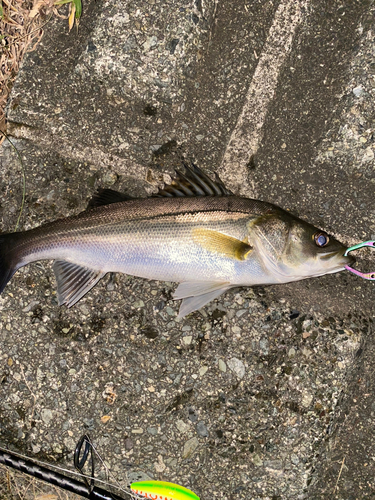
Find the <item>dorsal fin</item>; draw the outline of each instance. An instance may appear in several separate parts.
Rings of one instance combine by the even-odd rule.
[[[175,169],[176,177],[172,180],[171,184],[166,186],[157,193],[154,197],[179,197],[210,196],[223,196],[234,195],[231,191],[225,187],[219,176],[215,172],[215,180],[210,179],[202,170],[192,163],[191,167],[184,163],[185,170],[184,174]]]
[[[134,198],[130,196],[111,189],[107,189],[99,188],[90,200],[88,205],[87,210],[101,206],[116,203],[132,199]]]

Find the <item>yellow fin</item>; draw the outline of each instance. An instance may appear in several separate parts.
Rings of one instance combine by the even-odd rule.
[[[216,231],[204,228],[197,228],[192,231],[193,241],[208,250],[216,252],[226,256],[227,257],[241,261],[245,260],[253,249],[249,244]]]

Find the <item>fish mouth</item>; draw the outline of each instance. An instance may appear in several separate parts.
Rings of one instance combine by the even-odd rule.
[[[344,248],[344,249],[338,252],[337,251],[333,252],[329,252],[322,254],[320,254],[320,259],[324,261],[327,261],[333,259],[337,259],[337,265],[341,267],[343,267],[347,265],[351,265],[355,263],[355,259],[353,256],[349,255],[345,256],[346,248]]]

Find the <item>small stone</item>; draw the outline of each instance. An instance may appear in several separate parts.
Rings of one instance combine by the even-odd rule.
[[[182,457],[184,459],[191,457],[197,448],[199,444],[198,438],[194,437],[185,442],[183,450]]]
[[[159,455],[158,458],[158,462],[154,464],[154,465],[156,472],[161,473],[166,469],[166,465],[164,464],[163,459],[161,455]],[[150,496],[151,498],[151,495]]]
[[[298,465],[299,463],[299,458],[296,454],[292,454],[291,457],[291,461],[294,465]]]
[[[244,377],[245,373],[245,367],[241,360],[237,358],[233,357],[227,362],[229,369],[236,374],[238,378],[242,379]]]
[[[113,185],[117,180],[117,176],[114,172],[108,171],[103,177],[103,183],[106,184]]]
[[[154,427],[149,427],[148,426],[147,431],[150,435],[157,435],[158,433],[158,429]]]
[[[362,158],[362,162],[368,162],[373,160],[374,158],[374,152],[371,147],[367,147],[369,148],[366,148],[364,154]]]
[[[35,454],[39,453],[41,449],[42,448],[38,445],[32,444],[32,452]]]
[[[289,349],[288,353],[288,357],[290,358],[294,358],[296,354],[296,350],[294,348],[290,348],[292,349]]]
[[[198,435],[201,437],[208,437],[208,432],[207,428],[204,423],[204,422],[200,421],[202,422],[198,422],[197,427],[196,427]]]
[[[182,420],[177,420],[176,422],[176,426],[178,430],[182,433],[185,433],[189,431],[190,427],[189,425]]]
[[[364,92],[364,88],[360,85],[356,87],[352,90],[352,91],[355,96],[356,97],[360,97]]]
[[[103,424],[107,423],[111,418],[111,416],[107,415],[105,415],[100,418],[102,419],[100,419]]]
[[[260,350],[263,355],[268,355],[269,351],[269,343],[267,338],[262,338],[264,339],[260,339],[259,344],[259,346]]]
[[[313,399],[313,397],[312,395],[308,393],[304,393],[302,397],[302,406],[306,408],[309,407]]]
[[[202,366],[199,370],[199,374],[201,377],[205,375],[205,374],[208,370],[208,367],[206,366]]]
[[[136,308],[140,308],[144,307],[144,302],[142,300],[138,300],[139,301],[135,301],[133,304],[134,307]]]
[[[227,369],[225,362],[221,359],[219,359],[218,366],[219,366],[219,370],[225,373]]]
[[[126,438],[124,442],[125,446],[126,451],[127,450],[131,450],[133,448],[134,444],[131,438],[127,437],[129,438]]]
[[[131,433],[132,432],[134,434],[143,434],[143,432],[144,432],[142,428],[135,428],[137,429],[132,429]]]
[[[283,469],[283,464],[281,460],[268,460],[264,462],[264,466],[269,469],[274,470],[279,470]]]
[[[43,421],[48,426],[53,418],[53,414],[51,410],[47,409],[43,409],[41,412],[41,417]]]
[[[192,336],[190,335],[188,336],[183,337],[183,341],[185,345],[190,345],[192,341]]]
[[[154,47],[158,44],[158,40],[156,36],[150,36],[152,37],[147,37],[147,39],[145,43],[144,42],[143,47],[145,51],[149,50],[149,49]]]
[[[258,467],[262,466],[263,464],[263,462],[258,454],[255,454],[251,456],[251,460],[254,465]]]
[[[167,309],[165,309],[168,315],[170,316],[174,316],[176,315],[176,311],[170,307],[169,306],[165,308]]]

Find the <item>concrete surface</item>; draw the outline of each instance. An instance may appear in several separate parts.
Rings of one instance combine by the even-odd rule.
[[[113,474],[123,486],[137,474],[177,482],[193,489],[202,499],[361,499],[375,496],[373,434],[374,356],[374,285],[346,272],[284,286],[234,290],[183,320],[176,319],[178,304],[170,299],[176,285],[119,275],[106,277],[72,309],[58,308],[51,264],[44,262],[19,270],[0,298],[0,445],[65,467],[72,466],[71,453],[81,434],[88,431]],[[331,232],[349,244],[375,237],[374,196],[375,39],[373,2],[271,1],[181,1],[97,2],[87,0],[79,30],[68,34],[66,24],[57,18],[48,25],[38,49],[26,57],[12,93],[8,110],[9,130],[24,162],[27,178],[25,207],[21,220],[22,230],[83,210],[97,186],[110,187],[143,197],[152,192],[183,159],[194,159],[208,174],[217,170],[229,187],[244,195],[270,201]],[[22,198],[21,166],[11,147],[5,143],[1,151],[0,210],[3,231],[13,231]],[[368,250],[359,265],[368,270],[374,265],[374,256]]]

